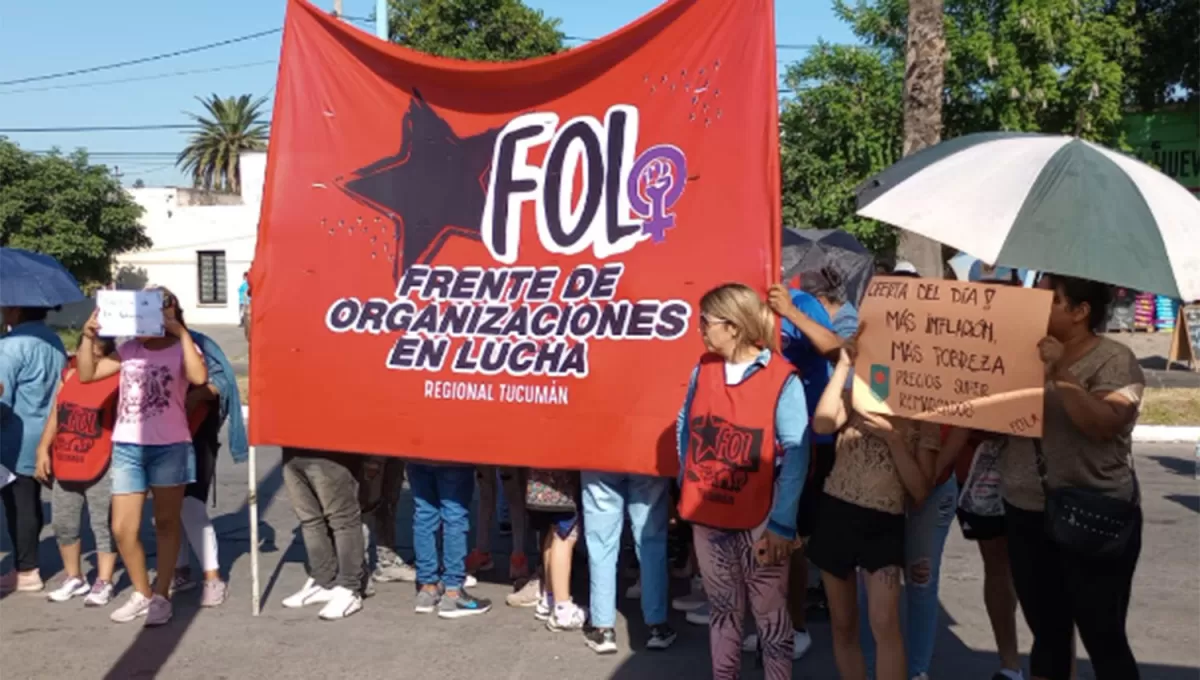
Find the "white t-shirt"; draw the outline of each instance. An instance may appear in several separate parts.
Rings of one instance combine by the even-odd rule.
[[[736,385],[743,381],[749,368],[756,362],[752,360],[747,362],[737,363],[726,361],[724,365],[726,382],[727,385]]]

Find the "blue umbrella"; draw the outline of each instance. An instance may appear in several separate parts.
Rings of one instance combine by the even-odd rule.
[[[54,257],[21,249],[0,247],[0,307],[39,307],[50,308],[86,299],[75,279]]]

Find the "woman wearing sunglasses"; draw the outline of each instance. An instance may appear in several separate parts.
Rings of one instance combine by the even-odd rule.
[[[809,422],[804,390],[790,363],[774,351],[774,315],[755,291],[741,284],[725,284],[706,293],[701,300],[700,329],[706,351],[693,372],[685,402],[678,416],[677,433],[682,473],[679,515],[693,525],[695,551],[710,604],[710,643],[714,680],[734,680],[740,677],[743,621],[747,596],[755,620],[766,679],[785,680],[792,675],[793,631],[787,608],[787,564],[796,536],[796,516],[809,461]]]
[[[121,624],[144,617],[147,628],[167,623],[172,615],[170,589],[182,536],[180,514],[186,486],[195,482],[195,456],[184,402],[190,385],[207,385],[208,373],[205,361],[179,317],[177,300],[169,291],[162,289],[165,334],[161,337],[138,337],[120,344],[115,354],[96,358],[93,348],[100,327],[95,313],[84,327],[84,335],[77,357],[80,382],[89,383],[120,373],[120,393],[112,441],[112,524],[119,552],[135,591],[126,603],[112,613],[112,620]],[[158,579],[152,593],[139,533],[146,494],[152,491],[157,548]]]

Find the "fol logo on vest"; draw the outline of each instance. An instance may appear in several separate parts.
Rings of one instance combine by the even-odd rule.
[[[651,146],[635,157],[639,126],[639,112],[633,105],[614,105],[608,109],[603,123],[591,116],[578,116],[559,126],[559,115],[547,111],[524,114],[507,123],[496,139],[480,232],[492,258],[504,264],[515,264],[519,254],[522,206],[526,202],[534,202],[538,239],[549,253],[575,255],[590,248],[599,260],[629,251],[645,239],[660,244],[676,223],[673,208],[682,196],[687,179],[687,160],[681,149],[668,143]],[[528,162],[531,149],[550,143],[541,166]],[[582,178],[580,196],[573,197],[577,171]]]
[[[693,465],[687,467],[688,480],[700,484],[706,500],[714,502],[732,504],[735,496],[748,483],[749,475],[758,471],[762,457],[763,430],[740,427],[712,414],[694,417],[690,424],[690,440],[689,453]]]

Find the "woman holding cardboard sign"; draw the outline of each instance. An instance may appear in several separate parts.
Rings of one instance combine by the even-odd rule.
[[[700,330],[707,351],[692,374],[687,395],[676,424],[682,475],[679,515],[693,525],[695,551],[711,609],[709,624],[714,680],[733,680],[740,677],[743,623],[747,593],[754,616],[767,679],[782,680],[791,677],[794,638],[787,606],[787,564],[796,536],[796,517],[809,460],[808,416],[803,387],[790,363],[772,349],[774,315],[755,291],[741,284],[727,284],[707,292],[701,300]]]
[[[189,333],[177,317],[178,301],[165,290],[163,296],[164,337],[139,337],[121,344],[115,354],[97,359],[93,348],[100,327],[95,312],[84,328],[84,336],[77,357],[80,382],[87,384],[120,373],[121,384],[113,442],[111,470],[113,487],[112,522],[118,548],[134,590],[128,601],[110,615],[113,621],[123,623],[145,618],[145,626],[165,625],[172,616],[170,589],[183,534],[180,516],[186,485],[195,482],[195,457],[185,407],[187,385],[205,386],[209,377],[206,364]],[[145,496],[152,490],[158,551],[156,592],[152,592],[139,533]]]
[[[841,351],[837,366],[812,418],[815,433],[838,433],[834,466],[826,480],[816,526],[807,548],[810,559],[821,569],[833,627],[835,659],[841,677],[851,679],[866,678],[866,666],[860,641],[856,570],[861,570],[865,576],[869,624],[877,646],[876,676],[881,680],[904,680],[907,676],[906,657],[900,619],[901,576],[905,563],[905,512],[910,500],[920,505],[934,488],[930,474],[940,447],[940,431],[936,425],[869,413],[853,404],[847,381],[853,369],[855,346],[851,340]]]
[[[1125,345],[1096,335],[1106,322],[1112,294],[1107,284],[1048,274],[1039,285],[1055,292],[1049,320],[1049,335],[1038,344],[1046,369],[1046,384],[1043,437],[1039,440],[1012,437],[1000,463],[1011,568],[1020,604],[1035,640],[1030,656],[1031,676],[1048,680],[1067,679],[1071,674],[1073,626],[1078,629],[1098,680],[1138,678],[1138,669],[1126,635],[1125,624],[1134,571],[1140,553],[1142,522],[1131,440],[1145,381],[1135,356]]]

